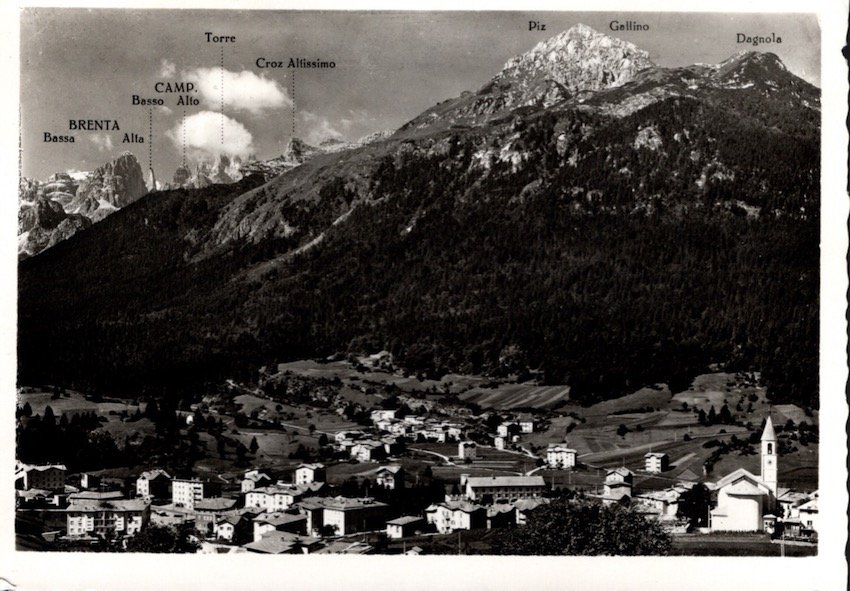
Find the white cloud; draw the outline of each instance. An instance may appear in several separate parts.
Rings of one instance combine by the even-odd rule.
[[[354,110],[348,109],[348,116],[340,119],[340,124],[344,129],[348,130],[355,126],[360,126],[372,121],[374,121],[374,117],[369,116],[368,112],[361,109]]]
[[[239,121],[212,111],[202,111],[187,117],[184,121],[177,123],[173,128],[166,132],[167,137],[171,140],[178,149],[182,149],[184,138],[187,152],[193,159],[205,159],[222,153],[233,156],[247,157],[253,150],[253,136]]]
[[[220,109],[222,98],[222,79],[224,86],[224,108],[239,111],[246,111],[256,115],[263,113],[264,111],[289,107],[293,103],[284,88],[276,81],[249,71],[234,72],[227,70],[222,71],[218,68],[198,68],[183,73],[184,79],[194,82],[204,104],[209,108]]]
[[[176,73],[176,65],[172,62],[164,58],[161,62],[161,68],[160,66],[159,76],[163,78],[169,78],[173,77]]]
[[[302,111],[301,118],[305,124],[306,129],[303,135],[303,140],[312,145],[317,145],[328,139],[345,140],[344,134],[335,127],[331,123],[326,117],[323,117],[309,111]],[[342,124],[345,128],[349,127]]]
[[[169,115],[173,112],[171,108],[167,106],[163,105],[161,105],[156,107],[157,112],[165,115]]]
[[[111,151],[113,147],[111,136],[105,133],[97,133],[89,136],[90,141],[95,144],[99,151]]]
[[[90,175],[90,171],[82,171],[74,169],[70,169],[65,171],[73,179],[79,182],[86,179]]]

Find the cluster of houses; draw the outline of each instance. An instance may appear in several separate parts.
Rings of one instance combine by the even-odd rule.
[[[69,486],[63,465],[31,465],[17,462],[15,478],[18,507],[44,506],[65,512],[66,523],[65,537],[72,540],[127,539],[150,524],[170,526],[182,524],[193,526],[205,552],[305,553],[368,553],[374,550],[369,544],[344,537],[365,532],[384,532],[391,540],[426,533],[449,533],[459,530],[518,526],[526,523],[529,512],[549,502],[546,483],[541,475],[479,475],[461,474],[458,487],[416,515],[403,514],[391,504],[366,496],[341,496],[327,482],[327,467],[320,463],[303,463],[296,468],[290,481],[277,480],[264,470],[253,469],[242,474],[238,490],[223,496],[223,479],[175,478],[160,468],[142,472],[129,490],[111,486],[92,475],[81,475],[80,486]],[[778,487],[778,448],[772,421],[767,419],[761,442],[761,473],[757,476],[741,468],[706,486],[718,499],[710,510],[707,531],[771,532],[781,525],[784,534],[793,537],[817,537],[818,495]],[[600,491],[586,495],[604,504],[628,503],[648,519],[656,520],[673,532],[686,532],[687,522],[682,519],[681,502],[697,483],[672,481],[667,489],[635,492],[633,472],[623,466],[607,470]],[[359,460],[366,450],[384,449],[383,455],[371,455],[361,462],[385,458],[391,452],[363,432],[343,432],[335,440]],[[405,471],[401,465],[381,463],[373,470],[374,486],[387,491],[398,491],[405,488]],[[548,446],[545,459],[549,467],[570,469],[576,466],[576,451],[559,442]],[[645,472],[656,475],[668,469],[669,459],[665,453],[651,452],[645,455]],[[459,458],[476,460],[479,444],[463,440],[458,443]],[[377,411],[376,419],[397,421],[390,411]]]
[[[464,425],[456,422],[422,417],[414,415],[407,415],[403,417],[397,417],[398,411],[393,409],[379,409],[371,411],[370,416],[374,428],[379,432],[386,432],[393,436],[400,437],[416,441],[422,440],[443,443],[460,439],[465,431]]]

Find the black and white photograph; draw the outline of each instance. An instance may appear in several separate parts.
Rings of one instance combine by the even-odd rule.
[[[55,560],[149,560],[153,554],[232,555],[205,564],[261,559],[259,568],[322,569],[315,555],[357,555],[358,569],[390,563],[400,579],[447,564],[521,564],[533,555],[563,574],[574,557],[701,558],[752,558],[762,570],[809,568],[811,588],[828,589],[842,577],[814,565],[843,553],[846,437],[846,150],[825,158],[825,136],[845,123],[824,118],[827,55],[840,59],[840,47],[824,46],[825,13],[799,2],[791,11],[589,11],[513,6],[508,10],[279,9],[21,6],[17,9],[19,75],[16,150],[4,158],[17,179],[17,251],[9,254],[9,364],[7,449],[14,450],[14,513],[7,532],[14,557],[47,566]],[[829,158],[845,175],[825,184]],[[0,580],[15,588],[15,572],[0,567]]]

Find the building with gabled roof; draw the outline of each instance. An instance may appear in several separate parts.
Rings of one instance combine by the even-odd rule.
[[[349,453],[352,458],[360,462],[378,461],[386,458],[387,454],[386,449],[383,442],[369,439],[356,442],[350,449]]]
[[[528,516],[532,512],[543,505],[549,504],[550,500],[547,498],[537,498],[535,499],[523,499],[516,501],[513,505],[516,514],[515,517],[515,522],[517,526],[526,525]]]
[[[810,500],[797,507],[797,516],[803,528],[817,532],[819,529],[819,511],[818,504],[819,495],[817,490],[810,495]]]
[[[270,475],[255,469],[246,472],[243,476],[241,483],[241,492],[246,493],[257,488],[272,484],[273,480]]]
[[[510,527],[516,525],[516,511],[513,504],[504,503],[491,505],[487,509],[487,529]]]
[[[150,504],[140,499],[117,499],[115,500],[93,500],[71,506],[66,509],[66,526],[67,536],[71,538],[88,537],[115,537],[132,536],[139,532],[147,523],[150,515]]]
[[[249,552],[267,554],[309,554],[313,553],[321,548],[322,544],[320,539],[313,537],[299,535],[281,531],[272,531],[264,534],[260,539],[244,545],[243,547]]]
[[[251,507],[258,508],[270,511],[281,511],[287,509],[303,497],[303,489],[296,485],[277,483],[278,484],[257,488],[245,493],[245,507]]]
[[[404,488],[404,480],[405,472],[401,465],[389,465],[387,466],[383,466],[376,471],[376,482],[378,486],[388,490],[395,490]]]
[[[214,534],[217,540],[221,540],[229,543],[242,544],[251,539],[252,523],[250,514],[243,513],[223,516],[216,519],[214,526]]]
[[[424,518],[417,516],[403,516],[398,518],[386,521],[387,528],[386,529],[387,536],[392,539],[402,538],[414,535],[418,529],[421,529],[426,523]]]
[[[326,469],[323,463],[301,463],[296,469],[294,474],[295,478],[294,481],[296,485],[302,485],[317,482],[326,482]]]
[[[307,522],[308,532],[320,533],[327,527],[333,530],[335,535],[345,535],[362,531],[370,531],[384,528],[386,519],[390,511],[390,507],[386,504],[367,497],[361,498],[336,496],[338,497],[314,497],[303,500],[297,504],[298,510],[307,515]]]
[[[603,487],[603,496],[607,499],[619,500],[623,497],[632,497],[633,473],[625,467],[619,467],[607,471]]]
[[[435,527],[439,533],[450,533],[457,530],[481,529],[487,527],[487,511],[485,507],[466,501],[446,501],[441,503],[431,505],[425,510],[427,522]]]
[[[26,490],[33,489],[41,489],[55,491],[60,491],[64,489],[67,470],[64,464],[52,464],[42,465],[26,464],[17,460],[15,471],[15,488]]]
[[[142,472],[136,480],[136,495],[148,498],[168,498],[170,493],[171,477],[165,470],[159,469],[155,469]]]
[[[264,534],[273,531],[283,531],[296,534],[307,535],[307,516],[299,513],[276,512],[260,514],[253,519],[253,535],[254,541],[259,541]]]

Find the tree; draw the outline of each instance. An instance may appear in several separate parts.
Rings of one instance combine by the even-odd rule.
[[[705,411],[702,409],[700,409],[698,415],[698,420],[699,424],[703,425],[707,424],[707,419]]]
[[[258,441],[257,443],[256,437],[252,437],[252,439],[249,445],[249,450],[252,455],[256,454],[259,448]]]
[[[629,431],[629,430],[624,424],[620,424],[617,429],[617,433],[620,437],[624,437]]]
[[[319,436],[318,441],[318,445],[321,447],[327,446],[329,442],[326,434],[323,433]]]
[[[494,554],[504,555],[665,555],[670,551],[671,538],[658,523],[648,521],[637,512],[617,505],[606,507],[596,503],[569,501],[565,499],[554,499],[550,504],[541,506],[529,513],[526,525],[512,529],[501,530],[496,536],[493,547]]]
[[[48,405],[45,409],[43,419],[42,421],[44,425],[55,426],[55,416],[52,407]]]
[[[30,417],[31,417],[33,413],[32,408],[29,402],[25,402],[22,411],[23,416]]]
[[[199,547],[198,543],[190,538],[190,530],[187,526],[174,528],[166,526],[149,525],[127,541],[127,551],[132,552],[163,553],[195,553]]]
[[[716,423],[717,419],[717,414],[715,409],[713,405],[712,405],[709,410],[707,417],[707,423],[708,425],[712,425]]]
[[[697,483],[688,491],[682,494],[679,500],[679,505],[678,516],[687,518],[692,527],[698,527],[707,525],[707,517],[708,509],[711,504],[711,495],[707,488],[701,483]]]
[[[730,424],[734,421],[730,410],[727,404],[724,404],[721,409],[719,415],[719,421],[724,424]]]
[[[155,422],[159,415],[159,411],[158,406],[156,401],[152,399],[153,400],[148,401],[145,407],[144,416]]]

